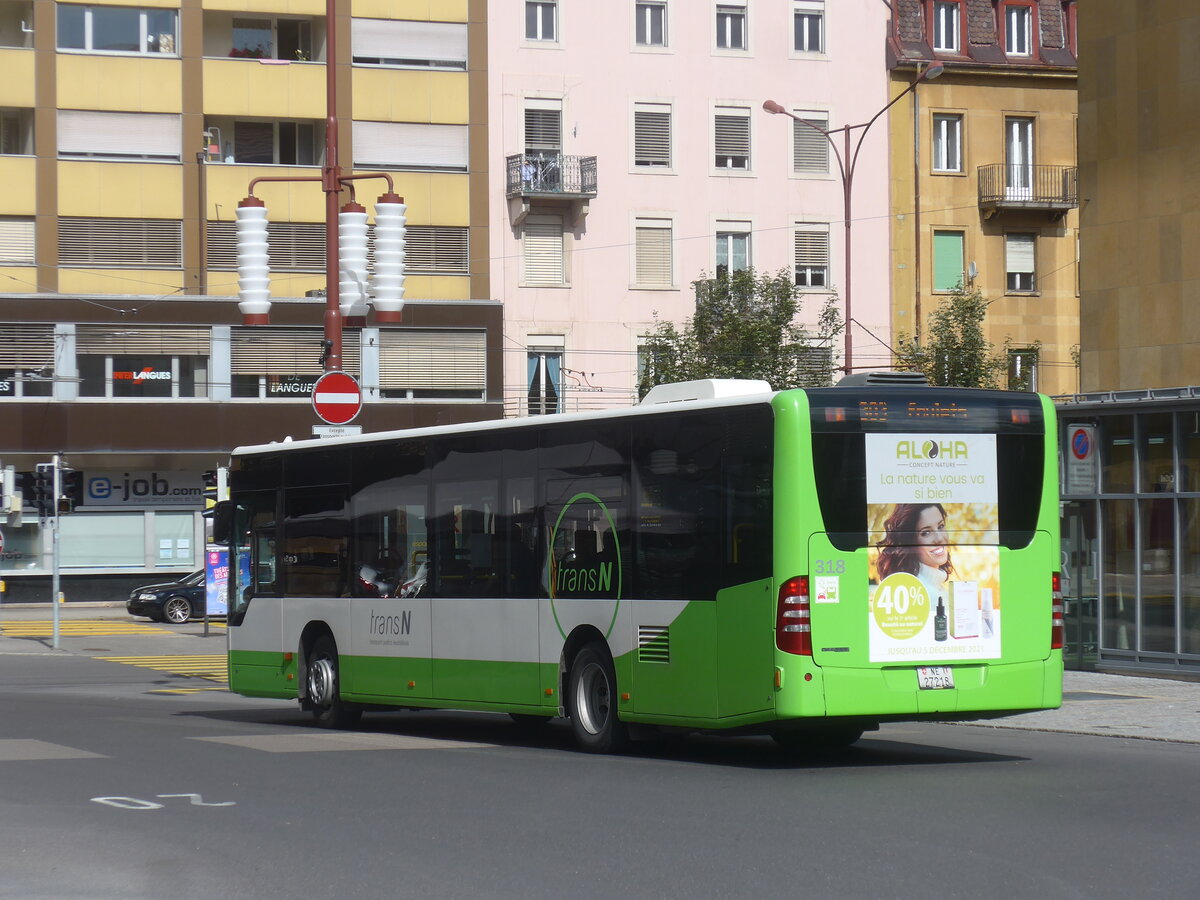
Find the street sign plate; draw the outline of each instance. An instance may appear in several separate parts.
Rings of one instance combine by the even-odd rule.
[[[331,438],[352,436],[356,436],[362,434],[362,426],[358,425],[337,426],[331,425],[314,425],[312,428],[313,437],[322,438]]]
[[[314,410],[323,421],[332,425],[344,425],[354,420],[361,410],[362,404],[361,390],[356,379],[347,373],[334,371],[326,373],[318,379],[313,389],[312,402]]]

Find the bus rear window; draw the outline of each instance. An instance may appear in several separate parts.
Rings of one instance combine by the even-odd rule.
[[[1012,548],[1026,547],[1033,538],[1042,497],[1045,447],[1044,418],[1037,395],[1012,392],[916,389],[833,389],[809,391],[813,444],[814,477],[826,532],[835,546],[848,551],[864,547],[868,544],[866,434],[871,433],[996,434],[996,491],[998,496],[999,544]]]

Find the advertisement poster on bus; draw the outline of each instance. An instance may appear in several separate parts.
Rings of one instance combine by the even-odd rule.
[[[1001,603],[999,574],[997,465],[995,436],[983,434],[867,434],[866,443],[869,568],[869,650],[871,662],[933,663],[1000,658],[1001,652]]]

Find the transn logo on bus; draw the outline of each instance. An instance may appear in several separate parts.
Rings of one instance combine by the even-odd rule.
[[[927,440],[923,442],[911,441],[900,441],[896,446],[896,459],[901,460],[933,460],[939,457],[956,460],[966,460],[968,456],[968,447],[966,441],[940,441]]]

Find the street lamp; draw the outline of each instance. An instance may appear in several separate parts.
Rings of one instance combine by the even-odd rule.
[[[880,116],[921,83],[939,77],[945,69],[941,62],[933,62],[924,68],[907,88],[890,101],[865,123],[844,126],[833,129],[824,129],[794,114],[775,101],[769,99],[763,103],[763,109],[768,113],[785,115],[822,134],[828,142],[836,158],[843,189],[845,245],[844,303],[845,307],[845,342],[843,371],[849,375],[853,370],[851,326],[852,322],[852,245],[851,241],[852,217],[851,201],[854,174],[862,144],[869,129]],[[857,129],[861,131],[851,154],[851,133]],[[843,150],[839,149],[832,135],[843,133]]]

